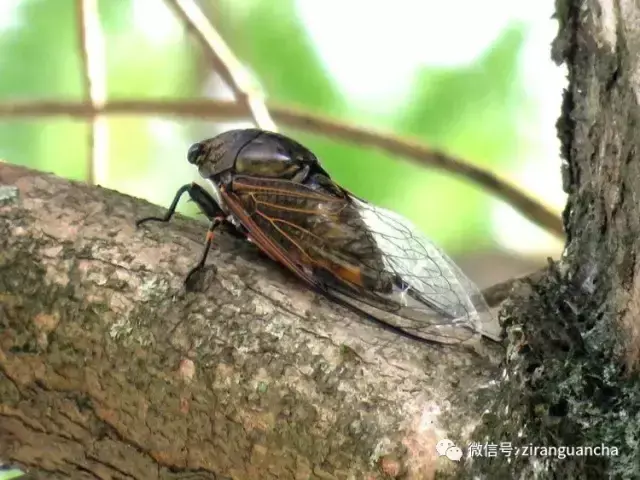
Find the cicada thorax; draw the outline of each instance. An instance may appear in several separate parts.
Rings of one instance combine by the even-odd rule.
[[[233,167],[233,174],[260,177],[285,179],[298,183],[304,182],[312,170],[320,168],[319,162],[315,155],[303,146],[287,137],[271,132],[263,132],[241,146],[237,153]]]

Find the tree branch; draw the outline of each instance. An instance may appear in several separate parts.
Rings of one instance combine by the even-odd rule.
[[[0,164],[0,447],[0,458],[48,478],[241,478],[245,479],[352,478],[433,478],[437,470],[449,470],[457,464],[435,456],[435,442],[446,437],[463,443],[485,409],[490,381],[503,351],[494,344],[477,343],[473,350],[443,346],[438,348],[398,338],[311,293],[275,264],[259,256],[252,245],[226,234],[218,235],[200,292],[184,292],[183,277],[199,256],[205,225],[179,216],[173,223],[134,229],[135,218],[159,212],[157,207],[103,188],[87,186],[7,164]]]
[[[523,276],[514,278],[511,278],[499,283],[490,286],[482,290],[482,294],[490,307],[496,307],[500,305],[508,298],[521,282],[529,282],[538,283],[547,273],[549,268],[544,268]],[[553,266],[553,261],[549,258],[547,262]]]
[[[104,47],[105,43],[100,26],[100,22],[96,0],[76,0],[77,7],[78,39],[79,54],[82,66],[82,75],[86,99],[96,112],[91,118],[90,128],[88,138],[89,154],[87,165],[86,179],[89,184],[96,184],[96,174],[101,178],[106,168],[108,156],[108,126],[106,121],[98,111],[104,104],[106,100],[106,72]]]
[[[310,113],[270,104],[269,108],[275,119],[285,125],[342,140],[380,149],[394,155],[408,159],[420,165],[442,170],[478,185],[510,205],[531,221],[559,237],[563,236],[562,220],[554,211],[508,181],[487,170],[464,160],[433,149],[414,141],[371,129],[360,128],[353,125]],[[243,118],[247,116],[246,109],[234,102],[211,100],[173,101],[168,100],[154,101],[112,100],[99,109],[83,103],[54,101],[24,102],[19,101],[0,103],[0,118],[63,116],[90,118],[98,113],[118,115],[164,115],[176,117],[216,119],[223,120]]]
[[[277,128],[269,113],[262,94],[253,84],[242,65],[198,6],[193,0],[165,0],[165,2],[184,24],[186,28],[202,46],[204,54],[211,62],[233,92],[238,102],[245,107],[258,127],[266,130],[277,131]]]

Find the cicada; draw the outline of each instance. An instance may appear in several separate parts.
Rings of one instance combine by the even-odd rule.
[[[309,287],[336,302],[403,335],[426,341],[448,343],[464,341],[478,333],[499,340],[496,324],[480,292],[449,257],[399,214],[373,205],[359,198],[335,182],[310,150],[292,139],[280,134],[258,129],[236,129],[194,144],[188,150],[187,159],[212,186],[213,196],[195,182],[181,187],[164,217],[151,217],[138,220],[138,225],[150,220],[167,221],[171,218],[182,195],[186,192],[210,221],[203,253],[198,263],[188,274],[186,282],[204,266],[216,228],[223,223],[229,224],[272,259],[281,263]]]

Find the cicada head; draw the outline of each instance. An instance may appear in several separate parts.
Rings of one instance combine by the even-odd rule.
[[[195,143],[190,147],[187,154],[188,162],[198,167],[201,177],[212,180],[227,171],[234,169],[236,159],[239,153],[246,145],[251,143],[256,137],[260,135],[261,131],[256,129],[229,130],[212,138]]]

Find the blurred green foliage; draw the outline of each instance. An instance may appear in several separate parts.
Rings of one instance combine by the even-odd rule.
[[[413,136],[428,144],[498,171],[514,159],[520,141],[514,124],[526,97],[517,74],[517,59],[522,45],[524,26],[516,25],[502,33],[493,47],[471,65],[460,69],[423,68],[414,82],[411,98],[395,113],[374,113],[352,106],[325,69],[295,10],[295,0],[267,1],[208,0],[200,2],[239,58],[251,68],[271,100],[360,124]],[[316,152],[336,179],[358,195],[404,214],[449,251],[492,243],[487,217],[489,196],[476,187],[438,172],[430,171],[380,152],[280,127]],[[74,0],[23,0],[17,3],[14,25],[0,32],[0,101],[20,98],[79,99],[83,96],[78,48]],[[133,14],[133,0],[99,1],[102,24],[107,42],[108,91],[110,98],[189,98],[201,96],[207,80],[207,69],[197,44],[182,33],[160,43],[143,34]],[[178,186],[197,177],[183,158],[189,143],[217,133],[218,124],[206,122],[178,122],[157,119],[113,117],[109,119],[109,165],[102,185],[167,205]],[[8,161],[52,172],[73,179],[85,178],[88,128],[82,121],[54,118],[3,122],[0,131],[0,156]],[[154,17],[141,20],[153,26]],[[175,18],[177,32],[183,31]],[[157,9],[166,8],[159,0]]]
[[[81,78],[79,74],[80,63],[73,53],[75,44],[73,0],[62,2],[22,2],[17,9],[16,26],[4,31],[0,36],[0,97],[4,99],[33,97],[77,99],[81,98]],[[69,139],[83,134],[84,126],[80,123],[65,120],[53,122],[46,120],[31,122],[22,121],[3,124],[0,130],[0,156],[16,163],[44,170],[54,169],[58,174],[79,180],[84,174],[85,142],[78,142],[73,155],[62,154],[69,144]],[[66,3],[69,8],[60,8],[62,3]],[[51,158],[55,155],[55,166]]]
[[[14,469],[13,470],[1,471],[0,472],[0,480],[10,480],[22,476],[22,472],[20,470]]]

